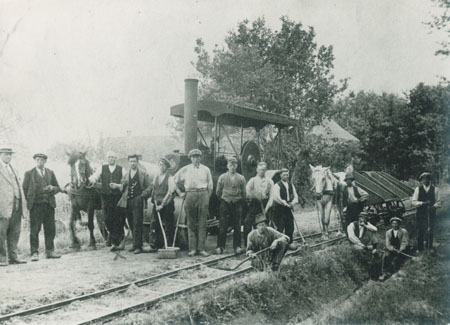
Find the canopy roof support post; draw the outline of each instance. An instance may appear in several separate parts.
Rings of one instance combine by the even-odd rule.
[[[239,157],[239,155],[236,149],[231,140],[231,139],[225,129],[223,125],[220,124],[219,128],[220,127],[221,127],[229,142],[232,147],[233,150],[237,158]]]
[[[214,120],[214,125],[213,146],[213,168],[215,172],[216,170],[216,152],[217,148],[219,145],[217,135],[218,132],[217,127],[217,117],[215,117]]]
[[[243,125],[241,122],[241,132],[240,147],[240,152],[242,152],[243,140]]]

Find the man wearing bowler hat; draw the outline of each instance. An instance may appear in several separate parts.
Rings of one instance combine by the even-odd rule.
[[[416,216],[416,224],[418,233],[417,236],[417,249],[420,253],[424,248],[424,239],[427,243],[426,247],[433,251],[433,242],[434,226],[436,214],[436,208],[442,207],[441,205],[439,189],[432,185],[431,180],[431,173],[425,172],[419,176],[420,186],[416,187],[412,199],[412,205],[417,207]],[[424,236],[426,232],[428,236]]]
[[[54,251],[55,225],[55,211],[56,205],[55,194],[61,191],[55,175],[53,171],[45,167],[48,156],[42,153],[36,153],[33,157],[36,163],[36,167],[26,172],[24,177],[23,188],[27,202],[27,206],[30,212],[30,238],[31,260],[36,262],[39,258],[39,232],[43,224],[45,241],[45,250],[47,258],[61,258]]]
[[[345,229],[347,229],[350,224],[358,220],[358,217],[364,206],[364,202],[368,197],[368,193],[361,188],[356,186],[354,176],[352,172],[346,172],[344,180],[346,184],[343,193],[343,204],[345,215]]]
[[[277,271],[282,260],[287,250],[290,238],[271,227],[267,227],[267,218],[261,213],[256,215],[254,225],[256,228],[249,233],[247,241],[247,250],[246,254],[252,258],[252,266],[261,271],[262,271],[269,265],[273,271]],[[271,249],[257,255],[258,251],[269,247]]]
[[[200,163],[202,156],[202,152],[198,149],[191,149],[188,155],[192,163],[180,169],[174,177],[176,183],[183,183],[186,191],[185,204],[185,210],[188,226],[189,250],[188,256],[194,256],[198,254],[205,257],[210,255],[205,251],[205,245],[207,229],[206,224],[209,211],[209,200],[213,190],[213,183],[211,173],[208,167]]]
[[[15,168],[10,163],[12,158],[13,150],[7,146],[0,146],[0,266],[7,266],[9,257],[9,264],[16,264],[27,263],[18,258],[17,253],[17,244],[20,236],[21,226],[21,222],[25,208],[25,197],[20,183],[19,174]]]

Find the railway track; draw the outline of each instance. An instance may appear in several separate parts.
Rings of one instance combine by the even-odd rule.
[[[33,323],[40,322],[40,317],[50,313],[58,313],[67,307],[70,309],[71,305],[78,306],[74,310],[80,311],[79,305],[84,301],[89,300],[89,305],[96,304],[94,301],[99,300],[103,297],[125,293],[131,289],[138,291],[144,288],[152,287],[145,294],[147,297],[146,303],[139,308],[146,308],[155,303],[162,300],[185,293],[187,291],[193,291],[212,283],[217,283],[250,271],[251,267],[244,268],[234,272],[216,269],[213,267],[226,260],[236,259],[240,257],[235,254],[230,254],[211,259],[203,262],[190,265],[154,275],[146,278],[140,279],[113,287],[55,302],[25,310],[19,311],[4,315],[0,315],[0,323],[21,317],[28,318],[32,316],[37,317],[32,319]],[[204,270],[207,268],[209,270],[213,269],[213,277],[205,280],[201,278],[196,281],[186,280],[193,271]],[[321,233],[312,233],[304,237],[313,240],[321,236]],[[67,324],[70,322],[65,322],[61,315],[58,319],[58,324]],[[176,288],[183,287],[178,290],[170,290],[171,282]],[[50,324],[42,317],[42,324]],[[91,323],[92,320],[80,323],[83,324]],[[290,255],[297,251],[291,251],[286,255]],[[295,238],[294,241],[300,241],[301,238]],[[336,228],[329,232],[337,232]],[[138,308],[133,305],[132,309]],[[155,296],[149,300],[148,297]],[[161,290],[155,290],[156,287]],[[124,309],[129,310],[126,306]]]

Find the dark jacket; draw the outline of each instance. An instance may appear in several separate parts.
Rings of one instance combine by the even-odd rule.
[[[30,211],[35,203],[35,199],[39,192],[40,191],[37,177],[41,177],[39,173],[35,167],[25,173],[23,184],[23,188],[27,203],[27,207]],[[48,198],[48,203],[54,208],[56,208],[55,194],[61,191],[55,175],[53,171],[45,167],[45,180],[47,184],[52,186],[52,192],[46,192],[45,194]]]
[[[148,173],[143,170],[138,168],[139,185],[140,185],[142,191],[141,196],[146,200],[150,197],[152,189],[152,184],[151,179]],[[129,170],[122,176],[122,195],[120,200],[117,206],[125,208],[127,207],[128,195]]]

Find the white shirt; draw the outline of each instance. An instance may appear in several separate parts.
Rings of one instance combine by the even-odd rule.
[[[368,193],[359,187],[357,187],[358,193],[359,193],[361,197],[358,201],[358,199],[355,194],[354,189],[357,186],[353,184],[352,186],[348,187],[347,186],[348,196],[348,202],[355,203],[357,202],[366,200],[368,196]]]
[[[185,187],[186,191],[192,190],[207,189],[211,196],[213,189],[213,183],[211,173],[209,168],[202,164],[200,164],[197,168],[194,164],[190,164],[180,169],[174,176],[175,183],[183,182]]]
[[[412,205],[415,206],[419,206],[423,205],[423,202],[418,200],[419,194],[419,190],[420,186],[418,187],[416,187],[414,193],[412,197]],[[435,197],[436,203],[435,201],[434,207],[440,207],[441,203],[440,198],[440,192],[438,188],[436,186],[435,189]],[[426,193],[428,193],[431,187],[431,182],[429,186],[421,185],[424,189]]]
[[[289,185],[287,182],[281,181],[281,182],[284,186],[286,188],[287,196],[287,201],[283,200],[281,197],[280,192],[280,188],[278,184],[278,183],[274,185],[273,194],[273,200],[279,204],[283,206],[286,206],[290,198],[289,195]],[[294,204],[298,203],[298,196],[296,190],[294,186],[292,186],[293,190],[293,194],[294,198],[290,204]]]
[[[355,233],[355,227],[353,222],[349,224],[347,228],[348,238],[353,244],[358,245],[363,245],[361,241],[360,240],[364,235],[366,228],[367,230],[376,232],[377,228],[373,225],[371,223],[367,222],[366,227],[359,227],[359,236],[357,237]]]
[[[393,229],[393,233],[395,239],[396,238],[398,237],[398,230]]]

